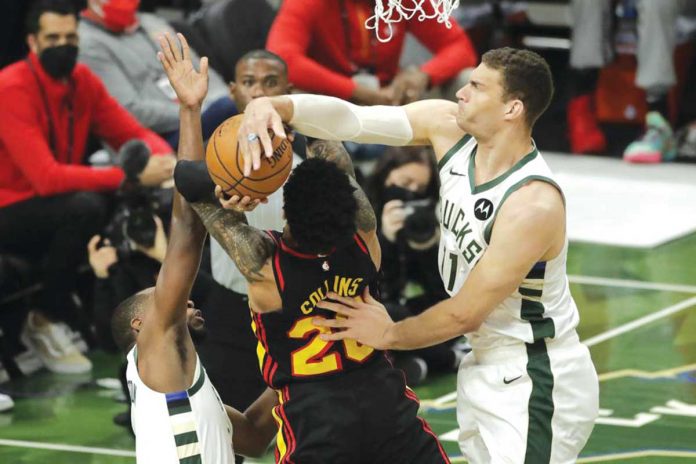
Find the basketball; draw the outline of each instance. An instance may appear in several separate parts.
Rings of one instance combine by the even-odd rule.
[[[237,138],[239,127],[244,115],[240,114],[232,117],[223,122],[214,132],[208,142],[206,153],[206,164],[210,175],[214,183],[220,186],[225,194],[229,196],[237,195],[241,197],[248,196],[255,200],[267,197],[281,187],[288,177],[292,167],[293,153],[290,141],[277,136],[269,129],[269,135],[272,139],[273,151],[273,157],[267,157],[262,152],[260,168],[252,171],[248,177],[244,177],[243,170],[244,162]]]

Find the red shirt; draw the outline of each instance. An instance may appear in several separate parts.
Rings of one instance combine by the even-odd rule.
[[[103,191],[116,189],[124,177],[123,171],[118,167],[94,168],[82,164],[88,136],[91,132],[117,150],[124,142],[134,138],[142,139],[155,154],[172,153],[172,148],[159,136],[142,126],[110,96],[97,76],[82,64],[77,64],[71,76],[71,84],[53,79],[44,72],[36,54],[30,53],[29,58],[47,98],[50,114],[46,114],[46,108],[37,82],[27,62],[23,60],[2,69],[0,75],[0,207],[38,196],[48,196],[75,191]],[[73,124],[73,150],[68,154],[69,136],[69,102],[72,102]],[[49,116],[52,122],[55,141],[55,153],[50,149],[49,134]]]
[[[346,99],[350,98],[356,86],[351,77],[358,68],[371,68],[375,71],[382,85],[388,85],[397,73],[406,32],[410,32],[434,54],[433,58],[421,66],[421,70],[429,75],[431,85],[437,86],[454,77],[459,71],[477,64],[477,55],[466,33],[451,19],[452,29],[434,20],[417,21],[417,14],[413,19],[393,24],[393,36],[389,42],[381,43],[374,38],[374,32],[366,29],[364,23],[374,12],[374,0],[284,0],[268,36],[267,49],[279,55],[287,62],[290,80],[296,87],[310,92],[331,95]],[[387,37],[387,29],[380,29],[380,37]],[[431,3],[425,1],[427,11],[432,11]],[[345,20],[343,16],[342,4],[345,4]],[[348,53],[348,41],[351,49]]]

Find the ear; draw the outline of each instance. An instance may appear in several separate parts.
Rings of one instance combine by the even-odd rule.
[[[518,99],[510,100],[506,105],[505,110],[504,119],[511,121],[523,117],[524,111],[525,110],[524,105],[522,101]]]
[[[26,38],[26,41],[28,46],[31,51],[32,52],[36,54],[38,53],[38,46],[37,39],[35,34],[28,34]]]
[[[234,99],[234,97],[233,97],[235,89],[236,89],[237,85],[235,81],[230,81],[228,85],[229,92],[232,99]]]
[[[139,332],[141,329],[142,324],[142,320],[138,317],[131,319],[130,324],[131,329],[135,331],[135,332]]]

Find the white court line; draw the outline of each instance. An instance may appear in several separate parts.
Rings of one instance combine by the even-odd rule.
[[[600,343],[628,332],[665,317],[696,305],[696,296],[695,296],[678,303],[622,325],[592,337],[583,341],[586,346],[591,347]]]
[[[99,454],[112,456],[135,457],[135,452],[133,451],[94,447],[90,447],[70,445],[28,441],[18,440],[0,439],[0,445],[9,446],[40,449],[61,451],[92,454]]]
[[[668,291],[687,293],[692,293],[696,294],[696,286],[653,282],[647,282],[643,281],[618,279],[599,277],[576,275],[568,275],[569,282],[575,284],[582,284],[621,288],[642,289]]]

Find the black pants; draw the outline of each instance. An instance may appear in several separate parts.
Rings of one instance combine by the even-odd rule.
[[[227,289],[219,284],[211,285],[207,297],[200,303],[206,322],[206,339],[198,348],[199,355],[209,377],[224,403],[243,411],[264,391],[266,387],[260,372],[256,349],[257,341],[252,331],[247,297]]]
[[[91,236],[100,232],[105,222],[108,211],[108,201],[104,195],[92,192],[77,192],[48,197],[37,197],[0,208],[0,252],[17,254],[45,263],[42,278],[44,286],[41,304],[41,309],[47,317],[56,320],[70,320],[70,310],[73,306],[69,294],[76,289],[77,270],[80,263],[84,262],[87,255],[86,245]]]
[[[316,464],[448,464],[449,461],[440,444],[426,422],[417,416],[419,404],[415,394],[407,388],[402,372],[392,367],[383,359],[377,359],[369,364],[331,379],[293,383],[280,389],[281,404],[274,409],[281,432],[276,457],[277,463]]]

